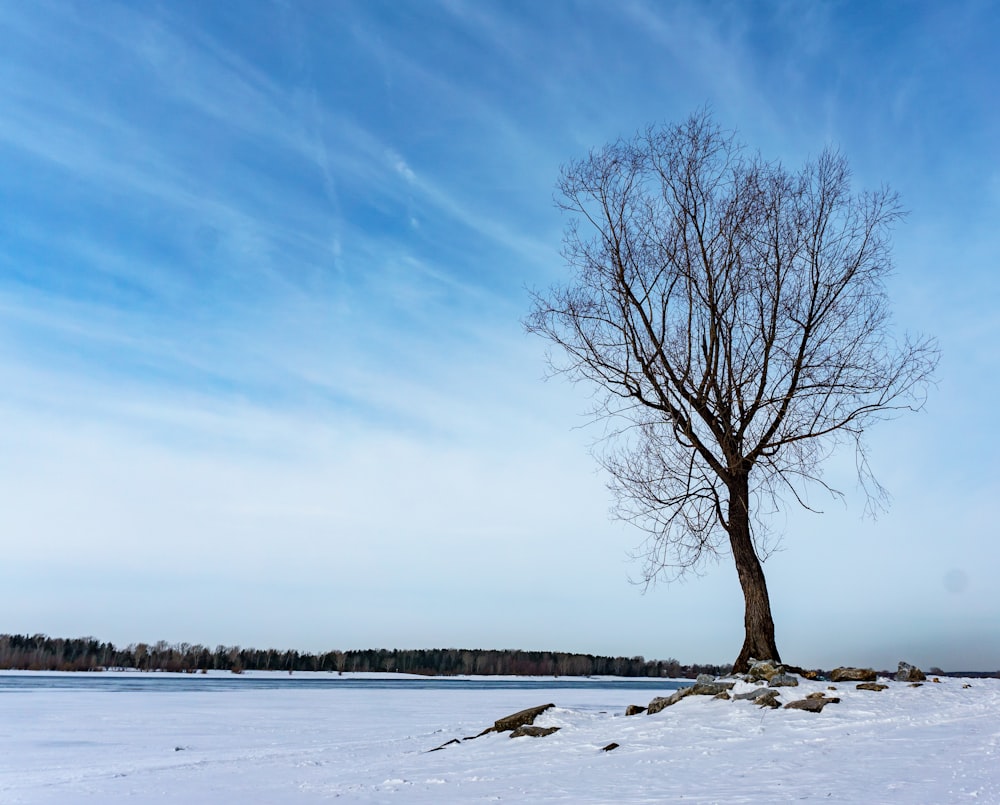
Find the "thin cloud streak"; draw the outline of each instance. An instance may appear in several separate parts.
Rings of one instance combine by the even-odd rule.
[[[626,3],[342,3],[336,10],[264,3],[228,8],[189,4],[149,9],[117,2],[77,7],[41,2],[0,5],[0,31],[9,45],[0,56],[0,241],[0,453],[0,500],[10,557],[0,574],[8,630],[67,630],[125,642],[159,638],[319,647],[380,645],[509,645],[726,661],[739,638],[742,601],[726,564],[694,583],[641,595],[625,582],[637,533],[608,520],[602,479],[587,456],[586,389],[541,380],[543,347],[520,332],[527,291],[563,278],[559,216],[550,199],[559,164],[647,125],[681,118],[704,104],[766,156],[795,165],[830,142],[844,147],[862,187],[887,180],[900,189],[913,214],[897,236],[900,273],[891,290],[903,325],[938,334],[945,349],[941,383],[926,415],[873,440],[874,460],[897,498],[894,510],[876,525],[860,524],[854,509],[813,517],[788,514],[786,550],[769,562],[780,642],[798,662],[822,664],[844,646],[872,658],[944,644],[962,603],[940,583],[941,555],[969,575],[964,601],[976,625],[997,614],[976,569],[993,563],[994,526],[980,502],[995,494],[988,460],[1000,445],[979,423],[995,396],[995,211],[1000,114],[983,100],[1000,70],[990,36],[1000,29],[995,9],[974,2],[928,13],[826,6]],[[836,603],[844,576],[864,577],[864,589],[848,618]],[[863,636],[855,624],[877,609],[885,627]],[[815,634],[815,617],[829,623],[837,644]],[[128,590],[129,614],[107,590]],[[948,643],[953,657],[989,657]],[[999,636],[986,625],[974,630],[984,644]],[[801,569],[830,567],[822,579]]]

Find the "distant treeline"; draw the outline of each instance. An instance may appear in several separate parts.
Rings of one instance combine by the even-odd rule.
[[[429,675],[511,675],[564,676],[609,675],[627,677],[695,677],[701,673],[716,674],[728,673],[731,665],[683,665],[676,660],[647,660],[642,657],[612,657],[546,651],[445,649],[332,651],[316,654],[287,650],[241,648],[237,646],[218,646],[214,649],[195,644],[139,643],[122,648],[90,637],[67,639],[36,635],[0,635],[0,669],[79,671],[114,669],[133,669],[144,671],[194,672],[220,670],[238,673],[251,670],[353,672],[394,672]]]

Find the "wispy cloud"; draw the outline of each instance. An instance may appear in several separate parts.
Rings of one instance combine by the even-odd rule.
[[[402,368],[392,353],[418,355],[423,375],[434,376],[433,364],[450,362],[447,343],[478,328],[452,300],[483,298],[485,291],[464,265],[430,260],[436,246],[411,239],[412,221],[438,219],[427,237],[437,237],[446,223],[492,239],[499,249],[543,250],[502,224],[477,215],[470,204],[419,175],[393,146],[319,101],[315,87],[281,87],[207,35],[180,36],[166,19],[151,19],[114,6],[109,18],[67,20],[82,42],[105,41],[108,68],[145,73],[146,103],[188,123],[186,132],[173,123],[151,129],[152,117],[124,104],[96,104],[47,72],[44,64],[25,60],[12,66],[18,80],[3,85],[8,114],[0,124],[0,140],[28,175],[36,164],[88,185],[87,204],[110,215],[103,237],[71,221],[67,231],[53,235],[25,220],[16,237],[27,248],[52,251],[92,290],[86,302],[60,298],[59,268],[39,265],[29,272],[33,288],[8,286],[3,293],[23,346],[45,331],[47,340],[72,339],[91,351],[108,350],[104,371],[143,362],[167,369],[170,382],[200,383],[209,376],[248,391],[273,380],[294,381],[307,399],[326,392],[359,408],[382,408],[373,395],[381,384],[356,382],[363,366]],[[402,229],[376,233],[358,218],[358,204],[398,210]],[[253,162],[242,137],[251,136],[273,160],[302,175],[306,183],[292,183]],[[97,282],[100,275],[131,283],[151,297],[152,304],[139,305]],[[164,238],[167,254],[158,254],[134,236]],[[416,325],[436,323],[433,336],[419,334]],[[151,226],[150,215],[171,223]],[[89,47],[79,58],[98,59]],[[355,196],[346,210],[340,196]]]
[[[970,422],[993,403],[996,171],[1000,113],[984,102],[1000,68],[989,38],[997,10],[972,2],[932,13],[793,3],[621,3],[348,2],[306,10],[297,4],[72,5],[39,1],[0,6],[0,454],[0,503],[9,550],[0,583],[5,611],[52,613],[33,589],[54,597],[62,584],[91,601],[71,567],[87,568],[106,590],[138,578],[135,627],[160,629],[163,599],[181,602],[176,617],[197,625],[205,612],[231,612],[217,639],[240,622],[304,623],[315,637],[325,627],[297,607],[339,588],[348,600],[379,594],[385,618],[358,625],[351,639],[361,646],[393,634],[393,612],[427,602],[421,613],[446,625],[434,635],[476,635],[503,610],[507,624],[537,623],[544,647],[596,650],[593,623],[604,623],[624,653],[681,654],[695,660],[730,658],[722,645],[739,593],[726,577],[662,594],[655,605],[626,586],[625,552],[637,539],[607,521],[601,481],[585,458],[581,393],[560,383],[540,384],[542,347],[521,334],[525,290],[561,278],[560,219],[550,199],[559,164],[647,124],[682,118],[705,102],[767,155],[796,164],[829,141],[842,143],[862,179],[900,183],[914,215],[899,240],[902,271],[893,292],[909,325],[939,328],[947,349],[940,407],[897,443],[880,445],[888,466],[905,465],[894,490],[906,514],[861,531],[853,518],[789,523],[796,535],[831,534],[828,541],[791,540],[787,554],[831,562],[827,546],[835,538],[846,567],[873,544],[907,544],[914,576],[938,574],[939,541],[922,527],[949,533],[948,506],[963,513],[961,532],[989,532],[976,501],[996,491],[961,479],[987,476],[997,437]],[[803,593],[791,568],[778,574],[788,624],[799,617],[801,596],[823,598],[814,578]],[[687,609],[700,611],[696,624],[671,622],[680,647],[655,641],[666,615]],[[86,623],[121,624],[120,605],[96,594]],[[927,478],[950,503],[933,519],[926,506]],[[908,579],[893,579],[896,601],[918,600]],[[540,566],[550,595],[519,571]],[[555,631],[529,604],[542,594]],[[484,643],[512,632],[494,624]],[[305,589],[294,607],[282,596]]]

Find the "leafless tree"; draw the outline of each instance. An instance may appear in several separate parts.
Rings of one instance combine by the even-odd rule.
[[[644,528],[644,581],[697,568],[707,556],[731,552],[744,593],[746,638],[734,667],[744,670],[750,657],[780,660],[762,563],[768,550],[766,517],[786,497],[805,505],[808,485],[822,482],[821,463],[841,442],[855,446],[860,477],[871,503],[882,504],[886,494],[868,470],[863,434],[875,422],[921,406],[938,356],[933,339],[892,337],[885,279],[892,269],[890,231],[902,213],[897,195],[886,188],[853,194],[846,158],[830,149],[795,173],[748,150],[702,111],[678,126],[648,129],[628,141],[620,140],[563,167],[558,186],[560,208],[572,215],[564,234],[564,255],[573,273],[571,282],[536,295],[525,327],[557,345],[549,359],[553,370],[590,383],[597,392],[595,411],[610,427],[597,455],[610,475],[617,515]]]

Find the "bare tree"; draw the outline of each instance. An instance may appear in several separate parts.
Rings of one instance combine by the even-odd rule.
[[[731,551],[744,594],[746,638],[734,668],[745,669],[750,657],[780,660],[762,563],[768,551],[766,517],[787,496],[807,506],[806,488],[815,482],[837,495],[821,478],[821,463],[839,443],[851,442],[857,450],[859,476],[871,504],[885,503],[885,492],[868,470],[863,434],[872,423],[921,406],[938,354],[931,338],[892,338],[885,280],[891,269],[890,229],[902,213],[897,195],[888,189],[852,194],[847,161],[830,149],[795,173],[746,149],[702,111],[677,126],[648,129],[628,141],[620,140],[564,167],[558,184],[559,205],[573,216],[564,233],[564,255],[574,275],[569,283],[535,295],[526,326],[559,347],[549,358],[553,370],[594,385],[597,414],[610,424],[597,456],[609,472],[618,515],[645,529],[643,580],[697,568],[706,557]]]

